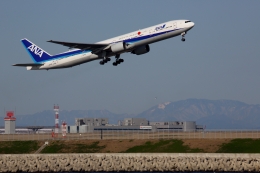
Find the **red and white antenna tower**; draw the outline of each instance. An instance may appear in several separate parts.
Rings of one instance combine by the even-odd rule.
[[[63,120],[62,127],[62,136],[65,137],[66,137],[67,129],[67,123],[64,121]]]
[[[59,106],[58,105],[54,105],[55,119],[55,133],[58,134],[59,132]]]

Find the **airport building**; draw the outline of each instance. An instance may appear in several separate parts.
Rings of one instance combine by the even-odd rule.
[[[196,122],[194,121],[171,121],[167,122],[150,122],[151,127],[152,126],[156,126],[156,127],[159,131],[160,129],[162,130],[166,129],[175,130],[180,130],[185,132],[188,131],[195,131],[195,130],[199,131],[204,129],[202,125],[196,125]]]
[[[190,131],[203,131],[204,129],[202,125],[196,125],[196,121],[178,121],[156,122],[150,122],[147,120],[143,118],[126,118],[121,122],[117,125],[113,125],[108,123],[108,119],[106,118],[76,118],[75,121],[75,126],[67,126],[67,133],[84,133],[97,131],[104,130],[108,131],[123,130],[138,131],[136,130],[147,131],[151,131],[153,132],[165,130],[176,131],[181,131],[185,132]]]
[[[75,125],[77,126],[81,126],[85,125],[90,126],[105,126],[109,124],[108,122],[108,118],[76,118],[75,121]]]
[[[145,119],[141,118],[125,118],[123,122],[123,126],[147,126],[149,125],[149,121]]]

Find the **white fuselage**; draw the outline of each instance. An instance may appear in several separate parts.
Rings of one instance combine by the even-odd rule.
[[[129,47],[126,51],[120,53],[130,52],[139,46],[146,45],[166,39],[180,35],[187,32],[189,30],[194,26],[194,22],[184,23],[188,20],[176,20],[163,23],[143,29],[142,29],[126,34],[99,42],[96,44],[111,44],[121,42],[129,42]],[[91,51],[87,50],[82,50],[80,53],[66,57],[45,62],[42,66],[38,67],[34,67],[28,66],[27,68],[28,70],[45,69],[50,69],[65,68],[70,67],[91,61],[100,59],[104,58],[99,55],[91,53]],[[106,56],[108,57],[115,56],[115,53],[111,53]],[[73,49],[72,51],[77,51],[80,49]],[[140,38],[140,40],[137,39]]]

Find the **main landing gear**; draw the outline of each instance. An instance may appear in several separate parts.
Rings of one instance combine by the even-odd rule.
[[[104,59],[100,61],[100,65],[103,65],[112,59],[104,57]]]
[[[120,59],[120,54],[118,54],[115,56],[116,60],[117,61],[113,62],[113,66],[116,66],[121,63],[124,62],[124,59]]]
[[[186,32],[182,32],[184,33],[181,33],[182,39],[181,39],[184,43],[185,39]]]
[[[120,54],[118,54],[115,56],[116,60],[117,61],[113,62],[113,65],[116,66],[125,61],[123,60],[125,59],[120,59]],[[101,64],[99,65],[103,65],[112,59],[109,58],[104,56],[103,61],[102,59],[99,63]]]
[[[102,58],[103,56],[103,60],[100,61],[100,65],[104,65],[106,63],[111,60],[110,58],[106,57],[106,53],[104,50],[101,55]]]

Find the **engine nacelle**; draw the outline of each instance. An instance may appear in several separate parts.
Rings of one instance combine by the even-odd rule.
[[[138,55],[144,54],[149,52],[150,50],[150,49],[149,45],[142,45],[144,46],[140,46],[133,50],[132,53]]]
[[[126,45],[125,42],[118,42],[120,43],[116,43],[112,45],[111,46],[111,51],[115,53],[118,53],[124,51],[126,49]]]

